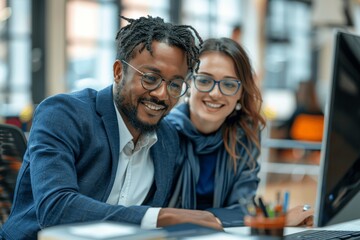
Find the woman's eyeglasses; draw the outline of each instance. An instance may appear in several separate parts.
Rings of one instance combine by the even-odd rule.
[[[238,80],[234,79],[224,79],[217,81],[210,77],[211,76],[203,75],[193,75],[194,83],[195,86],[198,91],[203,92],[211,92],[214,88],[217,83],[219,88],[222,94],[228,96],[232,96],[236,94],[240,88],[241,84],[242,83]]]

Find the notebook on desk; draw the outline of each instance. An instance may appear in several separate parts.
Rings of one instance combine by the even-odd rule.
[[[355,219],[360,219],[360,210],[359,206],[360,198],[360,109],[360,88],[360,36],[344,32],[336,31],[333,52],[332,78],[331,89],[327,103],[327,107],[325,113],[325,120],[324,133],[321,151],[320,174],[318,185],[314,220],[316,227],[322,227],[349,221]],[[311,230],[289,235],[284,239],[303,239],[302,237],[309,239],[331,239],[333,235],[338,239],[346,239],[346,236],[352,239],[360,239],[360,224],[359,228],[348,231],[322,230]]]

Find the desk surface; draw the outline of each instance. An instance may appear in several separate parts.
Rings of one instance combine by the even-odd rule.
[[[89,239],[89,234],[91,235],[90,239],[101,239],[106,240],[121,236],[126,238],[124,239],[144,239],[144,235],[148,237],[151,236],[160,239],[166,239],[166,233],[161,230],[156,233],[145,230],[141,230],[138,226],[132,226],[124,224],[116,223],[99,222],[99,223],[80,224],[51,227],[43,230],[39,234],[39,240],[78,240]],[[250,227],[234,227],[232,228],[225,228],[225,233],[214,233],[210,235],[197,236],[193,236],[182,238],[184,240],[221,239],[226,240],[245,239],[258,239],[253,236],[249,236],[250,231]],[[285,235],[291,234],[311,229],[338,230],[360,230],[360,219],[352,221],[321,228],[312,228],[290,227],[285,227]],[[133,233],[137,232],[136,236],[126,236],[129,234]]]
[[[338,224],[320,228],[312,228],[292,227],[286,227],[285,230],[284,234],[287,235],[311,229],[320,230],[330,230],[359,231],[360,229],[360,219],[355,220],[344,223]],[[229,233],[231,233],[235,235],[240,235],[245,237],[250,235],[250,228],[248,227],[235,227],[233,228],[226,228],[225,231]],[[253,239],[250,237],[246,238],[242,238],[245,239]]]

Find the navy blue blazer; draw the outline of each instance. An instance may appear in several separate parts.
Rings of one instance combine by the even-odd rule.
[[[150,206],[159,207],[166,206],[169,198],[175,166],[175,162],[179,152],[179,144],[177,134],[169,123],[162,121],[157,131],[158,141],[151,149],[150,153],[154,162],[155,176],[153,187],[153,192],[146,205],[125,207],[118,205],[112,205],[105,203],[113,186],[119,157],[119,132],[116,114],[112,94],[112,85],[100,91],[88,89],[69,94],[60,94],[44,100],[36,109],[30,134],[28,144],[23,163],[18,176],[12,211],[8,220],[3,226],[2,234],[5,239],[36,239],[37,233],[40,229],[55,225],[79,222],[104,220],[140,224],[145,213]]]

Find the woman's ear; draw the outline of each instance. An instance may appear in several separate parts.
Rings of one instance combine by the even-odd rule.
[[[189,88],[184,97],[184,102],[187,103],[189,102],[190,96],[190,90]]]
[[[113,65],[113,73],[114,81],[117,83],[119,83],[121,79],[122,75],[122,66],[123,66],[121,61],[120,60],[116,60]]]

